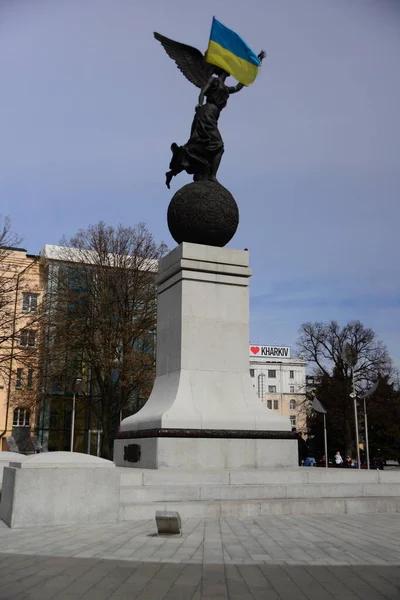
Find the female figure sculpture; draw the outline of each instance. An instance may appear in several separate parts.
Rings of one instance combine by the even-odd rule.
[[[199,50],[185,44],[171,40],[157,33],[154,33],[155,38],[160,41],[169,56],[174,59],[178,67],[188,80],[201,89],[191,129],[189,140],[182,147],[175,143],[171,144],[172,156],[170,164],[170,169],[166,174],[166,184],[169,189],[172,177],[183,171],[193,175],[193,181],[216,181],[216,177],[224,149],[223,140],[218,128],[218,121],[221,111],[226,105],[230,95],[243,89],[244,85],[239,83],[235,86],[227,86],[225,82],[229,74],[222,69],[206,62],[204,57]],[[262,50],[258,56],[261,62],[266,55]]]

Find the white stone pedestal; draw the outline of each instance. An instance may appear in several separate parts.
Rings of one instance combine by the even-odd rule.
[[[118,520],[120,493],[120,475],[113,462],[85,454],[65,452],[53,452],[33,455],[20,462],[11,462],[9,467],[4,468],[3,485],[0,506],[0,518],[10,527],[20,527],[87,524],[92,523],[112,523]]]
[[[264,406],[257,397],[249,373],[248,345],[249,341],[249,252],[187,243],[182,243],[160,261],[158,276],[157,352],[156,378],[153,390],[147,403],[139,412],[123,420],[115,447],[114,460],[118,466],[134,466],[142,468],[174,467],[183,463],[187,468],[223,468],[277,466],[295,466],[297,462],[297,442],[291,438],[289,419],[275,413]],[[127,450],[128,445],[140,447]]]
[[[8,467],[11,462],[21,462],[26,459],[25,455],[14,452],[4,451],[0,451],[0,491],[2,486],[3,472],[4,467]]]

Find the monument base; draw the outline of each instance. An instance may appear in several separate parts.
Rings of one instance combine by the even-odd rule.
[[[5,466],[0,506],[0,518],[11,528],[42,526],[73,525],[95,523],[117,523],[120,498],[120,474],[111,461],[84,454],[72,452],[50,452],[27,457],[21,462],[11,462],[9,468]]]
[[[257,396],[249,370],[249,279],[251,275],[248,252],[183,242],[160,261],[157,278],[157,341],[156,378],[150,398],[140,411],[122,421],[115,445],[114,460],[118,466],[158,469],[165,468],[206,469],[288,467],[298,465],[297,441],[292,433],[289,419],[263,405]]]
[[[144,469],[175,469],[196,470],[219,469],[251,469],[280,468],[291,467],[297,464],[298,456],[298,445],[297,441],[277,432],[256,432],[260,435],[257,439],[234,437],[207,438],[191,437],[139,437],[132,439],[119,439],[114,442],[114,461],[118,466],[133,467]],[[248,436],[251,432],[239,432]],[[235,432],[225,432],[225,436]]]

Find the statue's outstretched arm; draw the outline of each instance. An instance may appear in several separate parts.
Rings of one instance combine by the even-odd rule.
[[[236,86],[232,87],[228,87],[229,93],[231,94],[235,93],[239,91],[245,87],[243,84],[239,83]],[[266,52],[262,50],[258,55],[260,62],[261,63],[266,56]]]
[[[213,80],[213,77],[211,77],[206,84],[201,90],[198,100],[198,106],[202,106],[204,102],[204,99],[205,95],[209,88]]]
[[[239,83],[236,86],[228,87],[229,94],[237,93],[238,92],[245,87],[243,84]]]

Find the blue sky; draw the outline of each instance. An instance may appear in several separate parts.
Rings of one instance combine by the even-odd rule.
[[[10,216],[30,253],[101,219],[111,224],[146,222],[156,239],[174,245],[166,225],[166,210],[172,193],[190,179],[184,174],[174,180],[170,193],[164,183],[172,142],[186,142],[199,91],[183,77],[152,36],[153,30],[205,50],[213,15],[242,36],[256,52],[264,48],[269,53],[256,83],[232,98],[219,119],[226,149],[219,173],[220,180],[234,195],[240,207],[240,227],[230,246],[249,249],[254,276],[251,281],[251,342],[293,346],[301,322],[336,319],[343,323],[358,318],[378,333],[400,366],[400,257],[398,236],[400,212],[400,3],[395,0],[201,0],[147,0],[3,0],[0,4],[0,70],[2,92],[0,118],[0,214]]]

